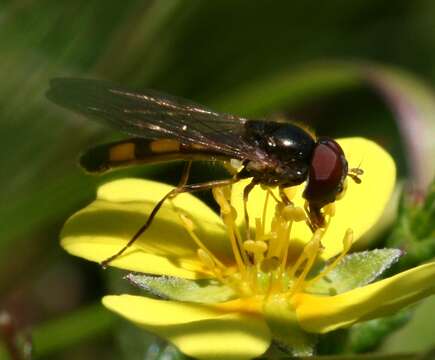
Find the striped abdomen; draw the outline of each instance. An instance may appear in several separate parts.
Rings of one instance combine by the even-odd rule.
[[[202,146],[193,144],[188,145],[182,144],[178,141],[173,139],[164,139],[152,140],[140,138],[132,138],[117,142],[96,146],[80,157],[80,164],[87,172],[94,173],[102,173],[113,169],[135,165],[147,164],[180,160],[207,160],[211,161],[218,160],[228,160],[228,157],[221,154],[214,153]]]

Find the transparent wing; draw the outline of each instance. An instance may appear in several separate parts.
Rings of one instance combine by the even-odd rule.
[[[174,138],[185,144],[196,144],[225,155],[239,159],[248,159],[253,160],[260,155],[258,149],[244,139],[244,125],[247,120],[233,115],[218,113],[190,101],[151,90],[146,90],[138,92],[128,90],[108,82],[96,80],[68,78],[57,78],[50,81],[51,86],[47,93],[48,98],[59,105],[75,111],[134,136],[152,139],[167,138]]]

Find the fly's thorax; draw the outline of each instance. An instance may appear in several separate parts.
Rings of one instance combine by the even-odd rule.
[[[307,179],[308,167],[304,164],[299,164],[291,163],[289,164],[283,163],[273,158],[273,161],[269,161],[267,167],[262,163],[254,162],[252,161],[248,162],[243,170],[240,174],[240,178],[253,177],[257,183],[272,186],[282,185],[287,187],[301,184]]]
[[[315,143],[314,139],[310,134],[300,127],[290,123],[268,122],[256,120],[246,121],[246,132],[245,136],[267,155],[263,162],[253,161],[249,162],[246,167],[253,177],[257,178],[261,183],[270,184],[296,185],[301,183],[306,180]]]

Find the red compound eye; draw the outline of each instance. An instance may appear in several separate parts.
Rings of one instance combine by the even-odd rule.
[[[320,208],[327,204],[335,201],[336,197],[343,189],[343,182],[347,174],[348,166],[343,151],[338,143],[331,139],[327,138],[319,138],[319,139],[314,149],[311,161],[308,180],[303,196],[310,204],[310,206],[314,206]]]

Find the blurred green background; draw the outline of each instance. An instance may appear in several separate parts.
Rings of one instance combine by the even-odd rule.
[[[388,149],[396,159],[401,179],[411,181],[412,190],[423,191],[431,180],[434,168],[435,102],[431,87],[435,84],[435,2],[430,0],[277,1],[265,1],[93,0],[60,1],[52,0],[3,0],[0,5],[0,184],[0,311],[7,311],[25,344],[25,333],[33,336],[36,358],[52,359],[137,358],[170,358],[175,351],[156,342],[145,351],[140,345],[141,336],[100,307],[99,298],[108,291],[107,277],[120,278],[119,272],[101,270],[97,265],[68,256],[58,245],[58,234],[66,218],[93,198],[96,185],[110,178],[129,175],[151,177],[176,184],[179,174],[177,165],[156,166],[124,171],[101,178],[85,176],[77,166],[76,159],[87,147],[121,136],[49,103],[44,96],[50,77],[65,76],[102,78],[139,88],[149,87],[195,100],[218,110],[253,117],[285,117],[305,122],[322,134],[332,136],[365,136],[376,140]],[[433,345],[433,316],[435,304],[427,301],[407,327],[389,338],[381,350],[389,352],[423,351]],[[195,167],[197,180],[202,168],[212,177],[219,169],[201,164]],[[3,350],[0,357],[8,358]]]

